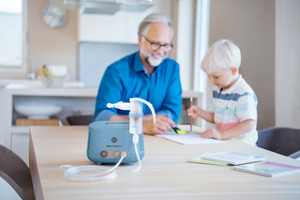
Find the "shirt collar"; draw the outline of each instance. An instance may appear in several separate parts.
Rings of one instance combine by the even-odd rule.
[[[135,56],[134,59],[134,70],[137,72],[141,71],[145,71],[144,67],[143,66],[142,62],[139,55],[139,51],[137,51],[134,56]]]
[[[226,93],[232,93],[235,89],[239,87],[240,83],[242,80],[242,76],[240,73],[238,80],[228,89],[224,91],[221,92]]]

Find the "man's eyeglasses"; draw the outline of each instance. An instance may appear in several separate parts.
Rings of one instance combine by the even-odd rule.
[[[152,50],[155,51],[162,47],[163,47],[165,51],[169,51],[173,48],[173,44],[172,43],[170,44],[161,44],[157,42],[153,42],[149,40],[146,36],[142,35],[146,40],[146,41],[150,43]]]

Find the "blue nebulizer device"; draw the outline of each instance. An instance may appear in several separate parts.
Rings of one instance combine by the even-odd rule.
[[[133,141],[134,134],[129,133],[129,122],[119,121],[97,121],[89,124],[89,130],[87,152],[87,157],[92,161],[98,164],[107,163],[117,163],[120,159],[123,154],[124,158],[121,163],[127,164],[132,163],[138,162],[138,159],[136,155],[134,146]],[[144,158],[144,147],[143,134],[138,134],[138,141],[137,148],[140,159]]]
[[[94,122],[89,125],[89,131],[87,147],[87,158],[97,164],[102,164],[106,163],[115,164],[113,167],[103,170],[104,166],[95,165],[81,166],[77,166],[63,165],[60,167],[66,177],[70,179],[86,181],[97,180],[115,177],[117,173],[116,169],[121,163],[126,164],[130,164],[138,162],[138,167],[132,170],[118,172],[121,173],[125,173],[138,171],[141,167],[141,160],[144,156],[143,126],[142,125],[143,122],[142,103],[146,104],[151,110],[153,117],[153,123],[156,123],[156,117],[154,109],[151,103],[140,98],[131,98],[129,102],[119,102],[114,104],[108,103],[107,108],[115,108],[123,110],[129,110],[129,122],[125,121],[98,121]],[[89,172],[94,172],[88,174],[84,173],[84,175],[80,174],[82,171]]]

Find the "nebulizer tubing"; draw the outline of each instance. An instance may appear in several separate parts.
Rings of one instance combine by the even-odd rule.
[[[115,177],[117,174],[116,168],[120,165],[124,158],[123,154],[122,156],[115,166],[112,167],[105,170],[102,169],[107,168],[107,167],[96,165],[84,165],[78,166],[66,165],[62,165],[60,166],[60,170],[64,172],[64,176],[69,179],[73,180],[86,181],[92,181],[106,179]],[[92,174],[83,174],[85,175],[78,174],[81,172],[88,172]]]
[[[156,123],[156,118],[155,111],[152,105],[152,104],[145,100],[140,98],[130,98],[130,102],[138,101],[143,103],[147,105],[150,109],[153,117],[153,123]]]
[[[139,138],[138,134],[134,134],[133,136],[133,140],[135,151],[138,161],[138,167],[135,169],[123,171],[117,171],[120,173],[130,173],[139,171],[141,168],[141,162],[137,147],[137,146],[139,139]]]
[[[69,179],[73,180],[86,181],[93,181],[107,179],[116,177],[118,172],[121,173],[130,173],[138,171],[141,169],[141,160],[138,152],[137,145],[139,141],[139,137],[138,134],[133,134],[133,142],[138,162],[138,167],[132,170],[120,171],[117,172],[116,168],[119,166],[125,157],[125,156],[122,152],[120,160],[112,167],[110,168],[104,166],[94,165],[85,165],[79,166],[65,165],[61,165],[60,168],[61,171],[64,172],[64,176]],[[116,107],[117,108],[127,110],[132,110],[133,106],[129,103],[118,102],[117,104],[107,104],[107,107],[112,108]],[[151,103],[148,102],[140,98],[131,98],[130,103],[138,101],[146,104],[150,109],[152,113],[153,117],[153,123],[157,122],[156,121],[156,117],[154,109]],[[87,172],[90,174],[78,174],[81,172]]]
[[[140,98],[131,98],[129,99],[130,103],[120,102],[114,104],[110,103],[107,104],[107,107],[110,108],[117,108],[123,110],[132,110],[133,104],[131,103],[136,102],[141,102],[145,104],[150,108],[153,118],[153,123],[156,123],[156,118],[155,111],[152,105],[152,104],[145,100]]]

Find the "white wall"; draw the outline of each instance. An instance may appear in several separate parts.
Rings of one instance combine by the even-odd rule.
[[[49,0],[27,0],[28,4],[27,19],[28,17],[28,31],[27,35],[28,45],[28,55],[33,56],[36,62],[36,71],[38,74],[44,64],[59,64],[68,66],[68,70],[72,79],[76,78],[77,70],[77,58],[78,24],[78,12],[75,10],[68,10],[66,23],[61,27],[56,28],[52,28],[46,25],[44,21],[42,16],[44,8],[49,4]],[[28,69],[29,72],[32,69]]]
[[[42,11],[49,2],[48,0],[33,0],[28,2],[28,55],[33,56],[36,60],[36,72],[38,73],[44,64],[62,64],[67,65],[70,74],[70,78],[74,79],[78,78],[78,59],[77,50],[79,41],[94,41],[130,43],[137,43],[137,33],[138,25],[143,18],[150,13],[155,12],[161,12],[170,16],[174,23],[175,33],[173,40],[175,47],[170,53],[170,57],[177,60],[181,66],[180,71],[182,85],[184,90],[191,90],[193,83],[192,69],[193,65],[194,20],[195,0],[153,0],[154,7],[151,8],[141,13],[133,12],[120,11],[113,15],[79,15],[76,10],[67,10],[67,21],[62,27],[56,28],[50,28],[42,21]]]
[[[138,36],[137,34],[138,30],[138,26],[142,19],[151,13],[156,12],[160,12],[165,14],[171,17],[172,5],[172,1],[170,0],[158,1],[160,0],[153,0],[153,6],[146,10],[142,12],[137,12],[119,11],[113,15],[101,15],[85,14],[79,16],[79,41],[90,41],[109,42],[132,43],[137,44],[138,40]]]
[[[242,62],[240,72],[254,90],[258,98],[258,129],[264,128],[275,125],[275,0],[211,0],[210,21],[210,45],[216,41],[223,38],[231,39],[236,44],[240,47],[242,55]]]
[[[276,0],[276,70],[275,68],[276,76],[276,84],[275,82],[276,90],[276,126],[288,126],[300,128],[300,86],[299,82],[300,70],[300,0]]]
[[[299,21],[300,17],[300,0],[262,0],[211,0],[210,44],[218,39],[223,38],[231,39],[241,48],[242,54],[242,61],[241,72],[248,82],[254,89],[258,97],[258,128],[260,129],[272,126],[286,126],[300,128],[300,119],[299,115],[300,111],[300,86],[299,82],[300,68],[300,25]]]
[[[192,90],[193,78],[192,74],[193,70],[193,56],[194,28],[194,12],[195,0],[153,0],[154,6],[143,12],[134,12],[120,11],[113,15],[79,15],[79,41],[105,42],[128,43],[137,44],[138,40],[137,32],[138,30],[138,26],[142,19],[152,12],[160,12],[170,16],[174,25],[174,35],[173,42],[175,46],[170,55],[170,57],[178,61],[180,65],[180,73],[183,90]]]

